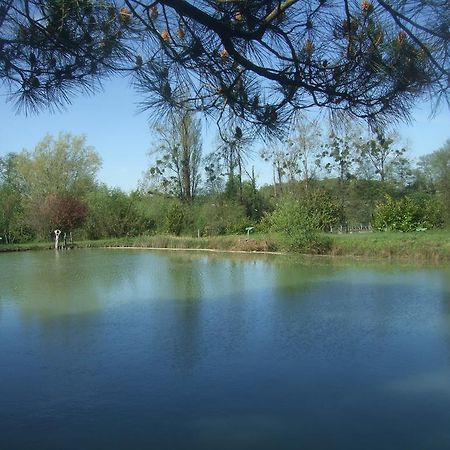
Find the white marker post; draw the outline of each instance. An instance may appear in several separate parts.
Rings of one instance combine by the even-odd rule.
[[[58,250],[58,245],[59,237],[61,233],[61,231],[57,229],[58,230],[54,230],[55,238],[55,250]]]

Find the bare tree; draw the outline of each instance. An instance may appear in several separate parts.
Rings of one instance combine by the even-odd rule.
[[[403,157],[407,149],[403,148],[399,148],[396,144],[398,138],[394,132],[387,134],[382,130],[377,130],[366,140],[361,139],[358,145],[360,153],[359,161],[362,166],[368,165],[379,178],[382,183],[386,180],[389,170],[397,162],[402,163]]]
[[[155,163],[147,172],[145,177],[151,182],[157,181],[160,187],[169,192],[174,194],[184,201],[191,202],[198,190],[200,178],[200,165],[202,154],[201,121],[194,117],[193,113],[184,109],[158,124],[155,128],[157,135],[157,147],[153,154],[160,156]]]
[[[305,188],[307,191],[310,181],[316,177],[321,160],[321,155],[323,146],[322,139],[322,132],[320,124],[318,120],[310,120],[303,116],[295,122],[291,135],[288,140],[290,158],[295,163],[290,165],[295,171],[290,177],[294,177],[296,173],[304,183]]]

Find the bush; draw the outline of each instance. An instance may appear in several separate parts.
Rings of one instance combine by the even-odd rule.
[[[168,211],[166,218],[167,229],[168,233],[175,234],[173,235],[179,236],[183,228],[184,222],[184,213],[182,205],[178,202],[172,204],[172,205]]]
[[[374,213],[374,228],[379,231],[395,231],[408,232],[440,227],[442,224],[442,217],[439,208],[434,200],[427,196],[418,196],[414,197],[406,196],[398,200],[393,199],[390,195],[386,195],[384,201],[377,204]]]
[[[207,236],[213,236],[229,234],[241,234],[245,233],[245,227],[253,225],[250,220],[246,216],[244,207],[235,201],[217,198],[209,200],[197,205],[193,210],[192,226],[193,231],[200,230],[201,234]]]
[[[274,212],[264,218],[264,226],[272,231],[281,233],[286,246],[293,251],[320,254],[324,253],[330,249],[331,245],[331,239],[318,233],[333,221],[333,216],[327,210],[312,202],[290,198],[285,200],[277,206]]]

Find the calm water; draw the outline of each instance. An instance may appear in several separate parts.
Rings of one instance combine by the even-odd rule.
[[[0,449],[85,449],[275,449],[416,450],[450,449],[450,268],[426,268],[334,263],[326,260],[295,260],[283,257],[231,256],[134,250],[83,250],[68,252],[44,252],[0,254]]]

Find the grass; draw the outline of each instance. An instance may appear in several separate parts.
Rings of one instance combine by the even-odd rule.
[[[443,230],[441,231],[413,232],[409,233],[390,232],[368,233],[361,233],[333,235],[330,255],[358,256],[363,257],[390,259],[409,260],[420,262],[446,263],[450,262],[450,230]]]
[[[168,235],[155,235],[153,236],[141,236],[137,237],[96,241],[86,241],[80,244],[84,247],[128,247],[149,248],[192,249],[202,249],[232,251],[269,252],[277,250],[274,244],[262,238],[254,239],[249,239],[244,235],[236,235],[205,237],[194,237],[184,236],[180,237]]]
[[[363,233],[326,235],[331,241],[330,247],[326,254],[333,256],[357,257],[431,263],[450,263],[450,230],[407,233]],[[104,240],[76,242],[75,247],[80,248],[94,248],[117,247],[188,249],[204,249],[224,251],[271,252],[286,251],[282,236],[278,235],[253,234],[248,240],[246,235],[235,235],[197,238],[188,236],[180,237],[165,235],[144,236],[108,239]],[[52,248],[52,242],[34,242],[24,244],[0,245],[0,251],[43,250]]]

